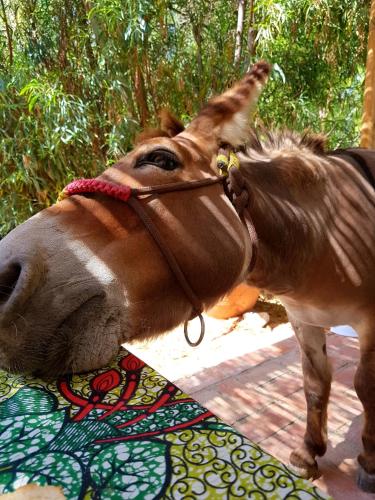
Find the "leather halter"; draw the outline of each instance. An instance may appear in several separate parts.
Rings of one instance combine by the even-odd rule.
[[[205,325],[202,314],[204,309],[201,301],[194,292],[174,255],[169,248],[150,216],[149,212],[140,201],[139,198],[144,196],[196,189],[220,183],[224,183],[224,190],[233,203],[233,201],[225,188],[225,183],[231,167],[223,168],[224,154],[217,158],[221,161],[220,169],[223,174],[217,177],[210,177],[195,181],[187,181],[144,187],[135,188],[125,185],[120,185],[98,179],[78,179],[67,185],[59,196],[58,201],[77,194],[99,193],[120,200],[129,204],[142,221],[159,248],[172,272],[193,307],[193,314],[184,324],[184,333],[187,343],[193,347],[198,346],[204,337]],[[188,332],[188,321],[199,316],[201,328],[198,340],[194,342],[190,340]],[[257,241],[254,226],[245,220],[253,248],[252,256],[249,270],[251,271],[255,264]],[[230,158],[234,161],[233,153],[230,153]],[[238,169],[239,164],[231,165]]]

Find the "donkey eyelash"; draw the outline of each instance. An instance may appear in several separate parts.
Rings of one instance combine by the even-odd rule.
[[[169,150],[165,149],[156,149],[146,154],[138,159],[134,168],[139,168],[147,165],[151,165],[155,166],[164,170],[171,171],[176,169],[180,167],[181,163],[175,154]]]

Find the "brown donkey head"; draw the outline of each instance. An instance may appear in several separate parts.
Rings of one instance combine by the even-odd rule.
[[[0,244],[0,368],[16,371],[36,371],[42,374],[52,374],[93,369],[107,363],[116,353],[120,343],[132,337],[147,336],[168,330],[192,316],[192,306],[143,223],[126,203],[97,193],[90,195],[75,195],[41,212],[11,232]],[[183,271],[192,289],[205,308],[211,305],[244,277],[250,261],[251,251],[247,232],[224,192],[221,183],[197,189],[142,197],[141,202]],[[165,115],[162,121],[164,130],[155,137],[141,137],[134,150],[102,174],[98,179],[133,187],[152,186],[217,177],[216,156],[220,142],[239,145],[246,136],[249,108],[255,101],[268,75],[269,65],[258,62],[244,79],[222,95],[211,100],[185,130],[180,123]]]

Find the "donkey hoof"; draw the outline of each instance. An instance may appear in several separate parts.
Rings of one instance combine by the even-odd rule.
[[[367,472],[362,468],[364,467],[359,466],[357,476],[357,484],[360,489],[366,492],[373,493],[375,493],[375,474],[371,474]]]
[[[305,479],[315,479],[319,477],[319,472],[318,465],[315,459],[308,455],[305,450],[301,449],[293,451],[290,455],[290,462],[291,468],[294,472],[300,476]]]
[[[305,479],[309,480],[313,480],[317,479],[320,475],[320,473],[317,464],[314,466],[302,466],[304,467],[293,465],[295,464],[290,463],[289,468],[297,475]]]

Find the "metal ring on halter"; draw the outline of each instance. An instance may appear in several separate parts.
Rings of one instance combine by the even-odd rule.
[[[184,326],[184,333],[186,341],[191,347],[195,347],[199,345],[203,339],[205,332],[205,323],[203,317],[201,313],[199,313],[198,316],[200,320],[201,331],[198,339],[196,342],[192,342],[189,338],[188,328],[188,324],[190,320],[185,321]]]

